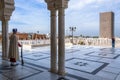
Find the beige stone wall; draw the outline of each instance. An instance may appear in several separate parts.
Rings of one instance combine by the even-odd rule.
[[[110,38],[114,37],[114,13],[112,12],[103,12],[105,13],[100,13],[100,38]]]

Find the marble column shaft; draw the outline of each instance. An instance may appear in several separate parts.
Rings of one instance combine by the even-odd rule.
[[[56,10],[54,9],[49,11],[51,11],[51,70],[50,71],[54,73],[58,72],[57,71],[57,46],[56,42],[57,44],[56,37]]]
[[[58,43],[58,74],[63,75],[65,75],[65,38],[64,40],[65,36],[65,21],[64,14],[65,12],[64,7],[63,9],[62,7],[58,9],[58,38],[59,36]]]
[[[8,43],[9,39],[8,28],[8,20],[3,19],[2,22],[2,59],[7,59],[8,57]]]

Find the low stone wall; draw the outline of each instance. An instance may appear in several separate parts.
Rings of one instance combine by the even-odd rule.
[[[50,44],[50,40],[48,39],[42,40],[44,39],[40,40],[19,40],[20,43],[24,45],[39,45]]]
[[[111,47],[112,45],[112,40],[107,38],[74,38],[73,43],[73,44],[78,45],[82,45],[95,46],[107,47]],[[23,44],[24,45],[32,45],[36,46],[41,45],[50,45],[50,39],[47,39],[43,40],[20,40],[19,42]],[[65,39],[65,43],[68,47],[68,45],[73,45],[71,44],[72,40],[71,38],[67,38]],[[115,47],[120,47],[120,38],[115,38]],[[58,40],[57,41],[58,43]]]
[[[112,46],[112,40],[107,38],[78,38],[74,39],[74,44],[80,45],[84,45],[97,46],[110,47]],[[115,41],[115,47],[120,47],[120,38],[116,38]]]

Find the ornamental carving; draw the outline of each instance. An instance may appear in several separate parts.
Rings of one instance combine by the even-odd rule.
[[[12,13],[15,9],[14,4],[14,0],[0,0],[0,20],[5,19],[5,20],[9,20],[11,15],[12,15]]]

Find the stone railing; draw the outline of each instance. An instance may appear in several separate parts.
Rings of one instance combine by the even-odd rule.
[[[44,39],[40,40],[20,40],[18,41],[24,45],[35,45],[46,44],[50,44],[50,39]],[[70,43],[70,39],[65,39],[65,43]],[[57,42],[58,44],[58,40],[57,38]]]
[[[50,44],[50,40],[48,39],[44,40],[19,40],[20,43],[24,45],[39,45]]]
[[[112,46],[112,40],[107,38],[74,38],[74,44],[85,45],[97,46],[110,47]],[[116,47],[120,47],[120,38],[116,38],[115,41],[115,45]]]
[[[80,38],[82,39],[78,39],[80,40],[79,43],[80,45],[82,43],[86,45],[90,45],[97,46],[111,46],[111,39],[103,38]]]
[[[96,46],[110,47],[111,47],[112,43],[111,39],[105,38],[74,38],[73,43],[77,45],[83,45]],[[46,44],[50,45],[50,39],[47,39],[43,40],[20,40],[18,41],[24,45],[46,45]],[[120,38],[116,38],[115,41],[115,45],[116,47],[120,47]],[[68,38],[65,39],[65,44],[71,45],[70,44],[72,39]],[[58,43],[58,40],[57,41]]]

